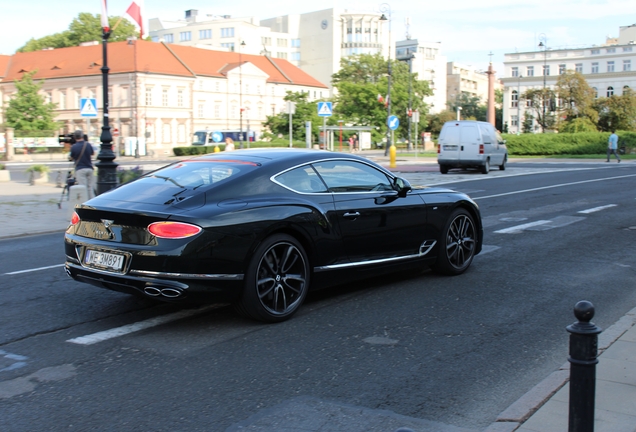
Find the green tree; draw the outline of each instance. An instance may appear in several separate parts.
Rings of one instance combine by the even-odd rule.
[[[434,135],[439,135],[443,126],[447,121],[451,121],[456,119],[456,112],[449,110],[444,110],[439,113],[435,114],[430,114],[428,117],[428,126],[426,130],[430,132]]]
[[[556,89],[558,96],[563,102],[561,113],[564,121],[569,122],[576,118],[586,118],[595,124],[598,122],[598,113],[593,107],[595,96],[595,91],[589,85],[583,76],[577,72],[569,71],[564,74],[560,75],[556,84]]]
[[[555,110],[556,112],[556,94],[551,88],[530,88],[522,96],[525,100],[530,101],[530,110],[539,125],[540,125],[542,132],[555,127],[556,121]]]
[[[388,79],[389,63],[379,54],[371,55],[365,54],[342,58],[340,70],[332,76],[332,82],[337,91],[334,109],[335,116],[347,122],[362,126],[372,126],[372,139],[377,142],[382,140],[387,132],[387,107],[384,100],[388,95]],[[418,127],[422,131],[426,125],[426,115],[428,108],[422,99],[426,96],[432,94],[427,82],[418,80],[416,74],[410,73],[408,63],[391,60],[391,85],[390,92],[391,114],[397,116],[400,121],[400,125],[396,133],[398,137],[406,138],[408,127],[408,117],[409,97],[411,101],[411,107],[413,111],[420,111],[421,115]]]
[[[487,106],[480,104],[481,100],[478,96],[467,94],[469,93],[461,93],[453,100],[446,102],[451,111],[456,112],[458,107],[461,107],[460,118],[468,120],[476,120],[485,121],[486,119]]]
[[[46,103],[43,96],[39,92],[43,84],[43,80],[38,83],[34,82],[32,77],[37,71],[24,73],[22,79],[15,81],[17,92],[6,104],[5,109],[6,125],[17,130],[31,131],[54,130],[59,129],[59,125],[54,120],[54,115],[53,111],[56,106],[52,103]]]
[[[70,23],[68,30],[50,35],[37,39],[32,38],[22,47],[17,50],[19,52],[28,52],[41,50],[47,48],[59,48],[77,46],[84,42],[97,41],[101,42],[102,38],[101,18],[99,14],[93,14],[82,12]],[[138,35],[138,31],[132,23],[123,19],[111,33],[109,41],[113,42],[126,40],[129,37]],[[119,20],[119,17],[109,17],[109,23],[112,29]]]
[[[533,127],[534,123],[534,118],[532,114],[528,112],[525,112],[524,115],[522,125],[522,132],[525,133],[534,133]]]
[[[614,95],[610,97],[596,99],[594,106],[599,114],[598,127],[601,131],[621,130],[628,131],[632,131],[636,130],[636,93],[629,89],[625,89],[622,95]]]
[[[317,115],[317,103],[308,101],[308,93],[296,93],[288,92],[283,100],[293,102],[296,104],[295,112],[292,116],[292,135],[297,139],[304,139],[305,135],[305,121],[312,121],[312,136],[318,136],[323,123],[323,118]],[[266,117],[266,121],[262,124],[275,136],[279,135],[289,137],[289,113],[279,113],[279,114]],[[332,125],[337,122],[328,116],[327,123]]]

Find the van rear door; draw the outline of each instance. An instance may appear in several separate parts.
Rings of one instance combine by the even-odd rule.
[[[461,161],[476,161],[481,160],[479,150],[482,143],[480,133],[476,124],[461,124],[460,147],[460,151],[459,156]]]
[[[444,125],[439,138],[439,154],[438,158],[444,160],[459,160],[460,142],[460,130],[459,123],[453,123],[449,122]]]

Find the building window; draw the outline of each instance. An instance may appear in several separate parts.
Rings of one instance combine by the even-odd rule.
[[[62,91],[60,92],[59,101],[59,108],[62,109],[66,109],[66,92]]]
[[[214,117],[217,118],[221,118],[221,106],[220,102],[216,102],[214,106]]]
[[[535,76],[534,75],[534,66],[527,66],[527,71],[526,75],[529,77]]]
[[[566,72],[566,65],[564,64],[560,64],[559,67],[559,75],[565,74]]]
[[[221,38],[229,38],[234,37],[234,28],[221,28]]]
[[[74,108],[79,109],[80,109],[81,105],[81,91],[79,90],[75,90],[74,94],[75,96],[74,101],[75,99],[75,104]],[[112,103],[112,98],[111,101]]]
[[[257,112],[259,120],[260,119],[263,117],[263,108],[262,106],[258,106]]]
[[[185,32],[180,32],[180,41],[191,41],[191,31],[183,31]]]
[[[271,37],[261,37],[262,44],[266,46],[271,46]]]
[[[147,106],[151,106],[153,105],[152,92],[152,87],[146,87],[145,90],[145,105]]]
[[[216,92],[220,92],[220,82],[217,81],[215,84],[215,90]]]
[[[623,47],[623,52],[631,52],[633,51],[633,47],[629,46],[631,47]]]
[[[550,74],[550,65],[543,65],[542,70],[543,68],[543,75],[545,76],[549,76]]]
[[[238,117],[238,108],[235,102],[230,107],[230,118],[234,119]]]
[[[52,101],[52,96],[51,92],[45,92],[44,96],[45,102],[46,104],[50,104]]]
[[[300,61],[301,57],[300,52],[292,52],[291,55],[291,60],[294,61]]]
[[[591,68],[591,73],[595,74],[599,73],[599,63],[597,62],[593,62]]]
[[[212,37],[212,30],[210,29],[206,29],[204,30],[199,30],[199,39],[211,39]]]
[[[291,39],[291,47],[296,48],[300,48],[301,44],[301,43],[300,39]]]
[[[598,98],[598,89],[595,87],[593,87],[594,93],[594,98]]]
[[[592,49],[591,52],[592,55],[596,55],[600,54],[600,49]]]
[[[198,107],[197,113],[199,118],[204,118],[204,113],[205,115],[204,108],[204,103],[199,101],[197,109]]]
[[[615,62],[613,61],[608,61],[607,64],[607,72],[614,72],[615,70]]]
[[[168,89],[162,89],[162,105],[163,107],[167,107],[168,105]]]
[[[244,93],[247,94],[251,93],[250,92],[250,88],[249,84],[245,84],[245,89]]]
[[[256,87],[256,94],[261,95],[261,87],[262,86],[258,85]]]
[[[288,40],[284,38],[277,38],[277,46],[280,47],[287,47],[288,45]]]
[[[182,89],[178,89],[177,100],[177,106],[179,107],[183,107],[184,105],[184,90]]]
[[[129,94],[128,87],[126,86],[122,86],[120,91],[119,94],[120,95],[119,106],[124,106],[128,105],[128,98]]]
[[[575,65],[575,72],[579,73],[583,73],[583,65],[582,63],[578,63],[576,64]]]
[[[279,58],[283,59],[287,59],[287,53],[285,52],[277,52],[276,57]]]
[[[174,38],[173,34],[165,34],[164,37],[164,41],[167,43],[172,43],[174,42]]]
[[[234,52],[235,50],[235,45],[232,41],[232,43],[221,43],[221,46],[228,49],[230,51]]]
[[[631,71],[631,60],[623,60],[623,71]]]
[[[159,42],[159,37],[157,36],[152,36],[151,38],[152,42],[156,42],[155,43]]]
[[[518,107],[519,95],[517,91],[515,90],[513,90],[511,96],[511,107],[514,108]]]
[[[615,53],[616,51],[616,49],[614,48],[607,48],[606,51],[606,53],[611,54],[611,53]]]
[[[614,88],[611,86],[609,86],[606,93],[607,97],[610,97],[614,95]]]
[[[519,72],[518,67],[512,67],[511,70],[511,76],[513,77],[517,77],[519,76]]]
[[[630,87],[626,85],[623,88],[623,93],[624,95],[630,91],[631,91]]]
[[[511,126],[518,126],[519,122],[518,121],[518,117],[517,115],[513,115],[512,117],[511,115]]]

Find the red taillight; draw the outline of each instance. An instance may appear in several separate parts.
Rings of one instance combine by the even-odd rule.
[[[438,144],[437,149],[437,153],[439,154],[441,150],[441,144]]]
[[[74,212],[71,218],[70,224],[72,225],[76,225],[80,220],[79,215],[75,212]]]
[[[479,146],[479,154],[484,154],[484,146],[485,145],[481,144]]]
[[[162,238],[177,239],[189,237],[197,234],[203,230],[195,225],[179,222],[173,222],[165,221],[163,222],[156,222],[149,225],[147,229],[151,233],[157,237]]]

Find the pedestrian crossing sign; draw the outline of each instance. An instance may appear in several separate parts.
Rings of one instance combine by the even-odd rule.
[[[318,116],[325,117],[332,116],[332,102],[318,102],[317,106],[318,108]]]
[[[96,103],[96,98],[80,98],[80,113],[82,117],[97,117],[98,113]]]

